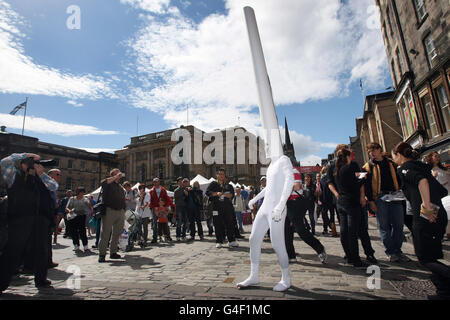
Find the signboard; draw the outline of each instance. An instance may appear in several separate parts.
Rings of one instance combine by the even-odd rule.
[[[320,173],[320,172],[322,169],[322,167],[320,166],[301,166],[303,167],[299,167],[295,168],[302,174],[305,174]]]

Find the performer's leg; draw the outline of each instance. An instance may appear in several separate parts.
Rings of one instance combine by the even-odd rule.
[[[238,287],[246,287],[258,284],[259,282],[259,264],[261,253],[261,248],[264,237],[269,227],[268,219],[266,214],[260,210],[257,215],[253,225],[252,230],[249,241],[250,243],[251,272],[249,278],[242,282],[237,284]]]
[[[280,282],[274,287],[274,291],[284,291],[288,289],[291,285],[291,280],[289,270],[289,259],[287,253],[285,244],[284,225],[284,219],[279,222],[274,222],[270,217],[270,225],[271,239],[272,245],[278,257],[282,273],[282,278]]]

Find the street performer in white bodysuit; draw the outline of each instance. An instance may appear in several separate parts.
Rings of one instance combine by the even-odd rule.
[[[271,163],[267,171],[267,186],[253,199],[248,203],[251,209],[256,202],[264,197],[263,203],[257,214],[254,222],[250,239],[251,274],[247,280],[237,284],[239,288],[248,287],[259,283],[259,264],[261,253],[261,247],[266,233],[269,228],[272,245],[278,257],[282,273],[281,281],[273,289],[277,291],[286,291],[291,285],[288,256],[285,245],[284,226],[287,212],[286,203],[292,191],[294,183],[292,163],[288,157],[284,156],[278,124],[269,81],[253,9],[245,6],[244,10],[246,18],[259,96],[261,121],[266,135],[265,144],[266,157],[271,159]]]

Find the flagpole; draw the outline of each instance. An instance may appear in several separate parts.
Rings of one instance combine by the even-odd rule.
[[[25,105],[25,109],[23,123],[22,136],[24,135],[24,131],[25,121],[27,108],[28,96],[26,99]]]

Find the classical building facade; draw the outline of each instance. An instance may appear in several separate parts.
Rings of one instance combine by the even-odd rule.
[[[385,152],[390,152],[397,144],[403,140],[402,129],[396,105],[393,99],[396,92],[387,92],[366,97],[363,117],[358,119],[357,120],[357,135],[360,140],[363,162],[366,163],[369,159],[367,151],[367,147],[370,143],[375,142],[380,144]]]
[[[191,179],[200,174],[206,178],[216,177],[216,169],[222,167],[226,169],[228,179],[236,183],[256,186],[259,182],[261,171],[267,161],[263,152],[260,156],[258,147],[259,138],[240,127],[231,128],[207,133],[192,126],[182,126],[178,128],[131,138],[131,143],[120,150],[116,151],[121,170],[125,172],[128,180],[134,183],[140,182],[151,186],[153,178],[158,177],[165,186],[174,186],[177,177],[187,177]],[[233,134],[243,138],[234,137],[227,146],[227,136]],[[257,159],[250,159],[250,154],[257,155]],[[186,142],[185,138],[190,140],[183,149],[183,142]]]
[[[70,189],[74,190],[77,186],[84,186],[88,193],[94,190],[100,186],[100,181],[108,176],[111,169],[118,166],[117,157],[113,154],[101,152],[99,153],[92,153],[84,150],[43,142],[34,137],[24,136],[6,132],[0,132],[0,160],[13,153],[32,153],[40,155],[42,159],[53,159],[57,161],[57,168],[61,170],[62,175],[58,192],[60,196]]]
[[[397,106],[404,140],[416,148],[420,148],[424,152],[439,151],[444,158],[448,159],[447,151],[449,146],[450,126],[449,95],[450,65],[449,61],[450,53],[450,6],[448,1],[404,0],[375,0],[380,10],[381,16],[382,33],[384,40],[393,83],[395,88],[394,100]]]

